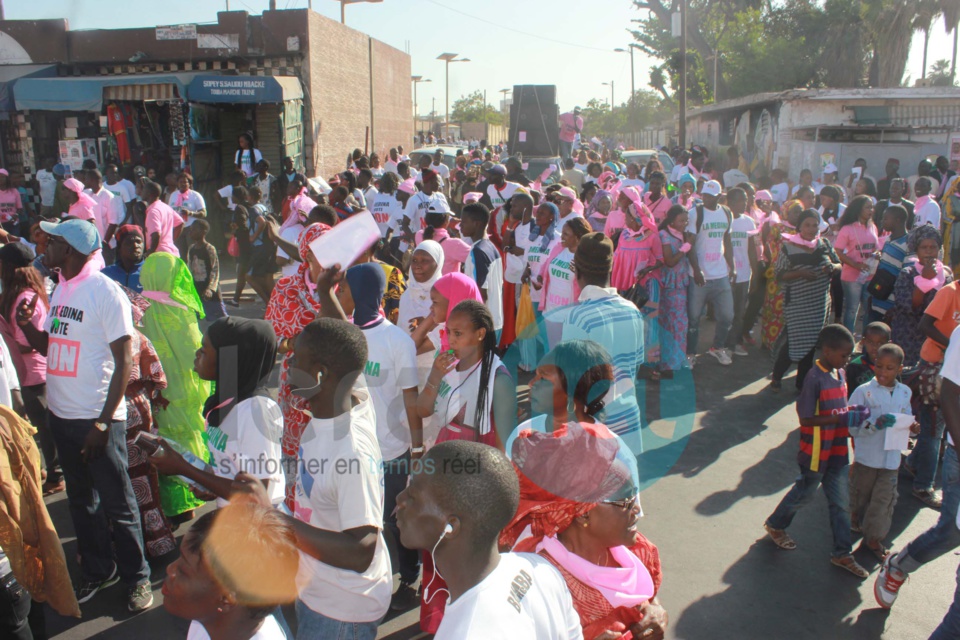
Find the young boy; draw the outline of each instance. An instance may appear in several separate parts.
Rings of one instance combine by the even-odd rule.
[[[211,323],[222,317],[226,317],[227,313],[221,295],[219,285],[219,266],[217,250],[205,240],[210,228],[209,224],[206,220],[198,219],[189,227],[190,237],[192,244],[189,249],[187,263],[192,274],[195,286],[203,305],[206,322]]]
[[[503,303],[503,266],[500,254],[496,247],[487,237],[486,232],[490,218],[490,210],[482,203],[471,203],[463,208],[461,215],[461,233],[466,241],[473,245],[464,265],[464,274],[476,282],[484,301],[492,315],[498,343],[504,322]]]
[[[896,380],[903,367],[903,350],[895,344],[885,344],[878,348],[873,369],[876,377],[856,389],[850,397],[850,406],[864,406],[869,409],[871,418],[858,427],[851,426],[850,433],[854,440],[855,459],[850,479],[850,501],[852,530],[863,532],[863,544],[881,563],[888,552],[882,541],[889,531],[897,495],[897,478],[901,455],[900,450],[885,450],[885,429],[891,427],[895,421],[893,414],[911,414],[911,389]]]
[[[731,285],[734,310],[734,316],[726,346],[735,356],[745,356],[749,355],[743,343],[744,319],[748,303],[750,284],[753,273],[756,269],[757,256],[756,241],[757,226],[755,221],[745,214],[748,203],[746,191],[735,186],[727,191],[727,203],[733,215],[730,234],[736,272],[736,281]]]
[[[872,320],[881,318],[888,314],[894,305],[894,285],[909,251],[907,245],[908,230],[907,232],[908,212],[906,208],[898,204],[894,204],[887,206],[882,215],[881,224],[884,232],[890,233],[883,246],[877,270],[878,278],[885,280],[884,292],[890,292],[884,297],[876,297],[871,289],[871,308],[868,317]],[[915,364],[906,362],[907,367]]]
[[[301,561],[297,581],[299,595],[296,605],[299,639],[348,637],[369,640],[376,638],[378,624],[389,609],[392,587],[390,558],[383,536],[383,463],[377,436],[377,419],[370,393],[363,385],[355,386],[367,363],[368,348],[361,328],[341,320],[321,317],[307,325],[295,341],[294,354],[297,361],[290,380],[294,393],[308,403],[313,417],[303,435],[298,460],[294,515],[283,517],[295,531]],[[261,482],[245,483],[244,487],[265,507],[271,503]]]
[[[889,326],[882,322],[873,322],[867,326],[860,343],[861,352],[855,355],[845,369],[848,388],[848,394],[852,394],[857,388],[873,379],[878,350],[883,346],[890,342],[891,330]]]
[[[850,524],[848,473],[849,466],[847,442],[849,426],[858,426],[870,413],[861,407],[848,406],[844,370],[854,347],[854,336],[842,325],[830,324],[820,332],[819,339],[822,354],[806,377],[796,406],[801,428],[798,458],[801,473],[793,486],[763,525],[777,547],[786,550],[796,550],[796,543],[785,530],[801,507],[810,502],[821,484],[828,502],[834,543],[831,563],[863,579],[869,574],[853,557]]]

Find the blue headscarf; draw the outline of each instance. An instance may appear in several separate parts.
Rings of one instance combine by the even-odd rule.
[[[354,324],[362,328],[378,325],[383,318],[380,313],[383,298],[386,288],[386,277],[383,269],[380,264],[371,262],[356,265],[347,270],[345,277],[350,289],[355,305],[353,317]]]
[[[687,173],[681,176],[678,182],[678,186],[682,187],[683,184],[687,182],[691,183],[696,191],[697,182],[691,174]]]
[[[541,250],[548,251],[551,240],[556,236],[556,227],[560,212],[558,207],[552,202],[544,201],[537,207],[548,207],[551,211],[553,215],[552,221],[546,230],[542,230],[534,223],[531,224],[531,230],[529,240],[534,243],[539,237],[541,241]]]

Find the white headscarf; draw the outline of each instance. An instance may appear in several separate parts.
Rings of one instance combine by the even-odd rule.
[[[410,332],[409,321],[414,318],[427,316],[431,305],[430,292],[436,281],[441,277],[444,260],[444,252],[440,243],[432,240],[424,240],[415,249],[414,253],[422,251],[431,256],[437,265],[433,274],[423,283],[418,282],[411,272],[407,280],[407,288],[401,296],[399,306],[398,320],[397,324],[405,331]]]

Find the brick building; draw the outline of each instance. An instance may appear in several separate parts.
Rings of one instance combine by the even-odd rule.
[[[244,11],[218,12],[216,23],[152,28],[71,31],[65,20],[0,21],[0,146],[4,166],[29,178],[47,157],[61,158],[65,142],[73,141],[70,153],[97,154],[99,162],[122,156],[125,165],[155,166],[160,173],[189,164],[204,195],[222,185],[233,164],[238,134],[252,131],[258,147],[277,173],[282,155],[293,155],[308,175],[328,176],[343,169],[347,154],[355,148],[379,152],[412,139],[409,55],[307,9],[265,12],[255,17]],[[111,114],[127,126],[112,129]]]

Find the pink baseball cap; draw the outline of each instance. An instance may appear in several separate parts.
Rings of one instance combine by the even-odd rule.
[[[0,175],[2,175],[9,176],[9,172],[6,169],[0,168]]]
[[[405,193],[412,194],[416,192],[415,180],[412,178],[408,178],[401,183],[397,188]]]
[[[478,192],[469,192],[463,195],[463,204],[469,204],[479,202],[482,196],[482,194]]]
[[[768,201],[772,202],[774,199],[770,191],[766,190],[761,190],[756,193],[755,198],[756,201]]]
[[[67,178],[63,183],[64,187],[79,194],[83,192],[85,187],[80,181],[74,178]]]
[[[559,188],[558,192],[560,196],[565,198],[569,198],[573,200],[578,200],[577,196],[575,192],[572,188],[568,187],[564,187],[560,189]]]

